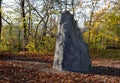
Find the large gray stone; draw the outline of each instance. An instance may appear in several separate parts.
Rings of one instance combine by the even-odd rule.
[[[67,11],[65,12],[61,15],[61,18],[60,23],[58,27],[58,31],[56,43],[56,47],[54,59],[53,66],[53,68],[61,70],[63,70],[77,72],[88,72],[91,65],[90,57],[89,55],[88,48],[86,44],[83,40],[82,35],[79,28],[77,27],[77,23],[74,19],[73,15],[71,14],[69,14],[71,13]]]

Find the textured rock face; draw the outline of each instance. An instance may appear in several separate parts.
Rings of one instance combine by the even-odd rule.
[[[55,54],[54,58],[53,67],[54,68],[61,70],[71,71],[76,72],[88,72],[91,64],[90,58],[87,46],[84,42],[79,28],[77,27],[77,23],[74,19],[73,15],[71,14],[67,11],[65,12],[61,15],[61,17],[60,24],[58,28],[58,31],[56,43],[56,47]]]

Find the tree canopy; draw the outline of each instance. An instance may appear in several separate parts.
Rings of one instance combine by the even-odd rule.
[[[0,9],[1,7],[0,16],[1,20],[0,21],[0,33],[1,39],[0,44],[1,50],[17,51],[24,50],[34,51],[38,51],[42,53],[52,52],[54,51],[55,43],[55,38],[57,30],[57,26],[59,22],[59,17],[62,12],[66,11],[70,11],[74,16],[78,23],[78,25],[83,33],[85,41],[89,44],[89,46],[97,48],[105,48],[110,45],[112,44],[119,45],[120,39],[120,0],[115,1],[107,0],[91,0],[93,1],[85,0],[35,0],[13,0],[13,2],[8,4],[4,2],[6,1],[4,0],[0,0]],[[48,42],[50,41],[51,43]]]

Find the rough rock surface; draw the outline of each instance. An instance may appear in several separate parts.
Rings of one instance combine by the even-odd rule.
[[[56,43],[56,47],[54,59],[53,66],[53,68],[61,70],[63,70],[75,72],[88,72],[90,68],[91,64],[90,58],[87,45],[86,44],[83,40],[82,35],[79,28],[78,29],[77,23],[74,18],[72,14],[71,15],[69,11],[65,11],[67,12],[62,13],[59,26],[58,27],[58,31]]]

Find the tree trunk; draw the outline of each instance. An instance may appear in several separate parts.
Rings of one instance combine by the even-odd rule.
[[[29,8],[29,12],[28,25],[28,38],[29,40],[30,31],[31,33],[32,23],[32,16],[31,18],[32,15],[31,10],[32,12],[32,8],[31,5],[30,0],[27,0]]]
[[[74,0],[72,0],[72,7],[73,15],[74,17],[74,11],[75,13],[74,8]]]
[[[92,41],[90,40],[92,38],[90,37],[91,34],[90,31],[92,26],[92,21],[93,21],[93,14],[94,14],[94,11],[97,3],[97,0],[95,1],[95,4],[94,1],[92,1],[92,9],[90,13],[90,21],[89,21],[89,38],[88,38],[88,42],[90,46],[90,42]],[[93,3],[94,3],[94,4]]]
[[[60,9],[60,13],[62,13],[62,0],[60,0],[60,7],[59,5]]]
[[[1,13],[2,9],[1,10],[2,0],[0,0],[0,39],[1,41],[1,37],[2,25],[2,17]]]
[[[26,18],[25,13],[25,0],[21,0],[21,12],[22,20],[24,31],[24,49],[25,51],[25,47],[27,43],[27,34],[26,23],[25,16]]]
[[[35,34],[35,43],[34,41],[35,45],[35,49],[38,50],[37,39],[37,35],[39,26],[43,20],[40,20],[36,27]]]
[[[65,11],[67,11],[67,0],[65,0]]]

